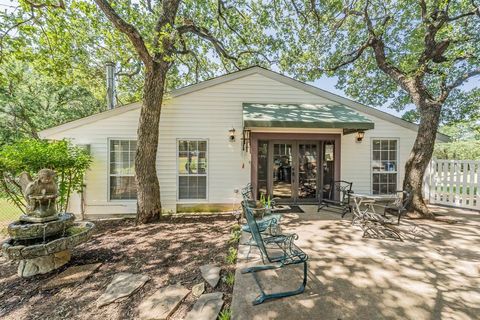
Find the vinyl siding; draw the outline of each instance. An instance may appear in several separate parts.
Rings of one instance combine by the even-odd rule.
[[[174,211],[177,203],[189,203],[177,201],[176,139],[208,139],[208,199],[204,201],[193,201],[203,203],[239,203],[239,196],[233,192],[250,181],[250,154],[241,151],[242,103],[247,102],[270,103],[335,103],[321,97],[290,86],[258,74],[253,74],[247,76],[167,100],[163,109],[160,124],[159,147],[157,157],[157,170],[160,182],[163,209]],[[94,161],[86,177],[86,214],[119,214],[134,213],[136,209],[136,201],[108,201],[108,147],[107,143],[109,138],[136,138],[139,109],[127,112],[45,137],[53,139],[69,138],[80,144],[90,144]],[[341,145],[341,179],[353,181],[354,191],[367,193],[371,191],[370,148],[371,138],[399,138],[400,177],[399,185],[403,175],[403,167],[415,138],[415,132],[392,123],[364,114],[375,123],[375,129],[367,131],[363,143],[356,143],[354,134],[342,136]],[[232,127],[236,129],[236,141],[231,144],[228,140],[228,132]],[[332,129],[302,129],[297,132],[314,132],[333,133]],[[72,201],[72,207],[78,207],[78,202]]]

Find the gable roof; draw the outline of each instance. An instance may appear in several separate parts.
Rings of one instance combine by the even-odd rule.
[[[418,125],[407,121],[377,109],[324,90],[273,71],[257,66],[249,68],[227,74],[177,89],[171,91],[166,94],[173,98],[208,88],[223,83],[231,81],[251,75],[258,74],[279,82],[309,93],[319,96],[361,112],[395,124],[414,131],[418,131]],[[117,115],[134,110],[141,107],[141,102],[135,102],[83,118],[76,120],[57,126],[40,131],[40,136],[46,136],[54,134]],[[447,142],[451,139],[446,135],[438,133],[436,138],[443,142]]]

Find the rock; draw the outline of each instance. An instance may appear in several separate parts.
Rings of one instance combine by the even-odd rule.
[[[202,281],[201,283],[197,284],[192,287],[192,294],[197,298],[201,296],[205,290],[205,283]]]
[[[168,319],[178,307],[188,294],[189,290],[179,284],[165,287],[158,290],[152,295],[143,301],[138,307],[139,313],[139,319],[144,320],[159,320]]]
[[[97,300],[97,306],[100,307],[107,305],[113,302],[118,299],[130,296],[134,292],[145,284],[151,278],[145,275],[125,273],[117,273],[113,278],[112,282],[108,285],[105,291]]]
[[[224,302],[223,299],[223,292],[213,292],[215,293],[202,294],[195,304],[190,312],[186,316],[185,320],[216,320]]]
[[[100,267],[101,263],[94,263],[96,264],[91,264],[75,266],[69,268],[52,279],[43,286],[43,289],[46,290],[71,284],[83,282],[84,280],[92,274]]]
[[[200,267],[200,269],[202,276],[212,288],[215,288],[219,281],[220,277],[220,267],[217,266],[213,264],[207,264],[209,265],[204,265]]]
[[[69,250],[65,250],[53,254],[49,254],[41,257],[30,259],[21,260],[18,269],[18,275],[21,277],[30,277],[39,274],[44,274],[56,269],[66,264],[71,258],[71,254]]]

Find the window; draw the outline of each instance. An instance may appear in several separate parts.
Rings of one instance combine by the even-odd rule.
[[[136,140],[127,140],[123,139],[121,140],[110,140],[109,147],[110,151],[109,166],[109,194],[110,200],[135,200],[137,195],[134,173],[134,164],[136,148]]]
[[[398,159],[398,140],[374,139],[372,142],[372,194],[391,194],[395,193],[397,189]]]
[[[178,181],[178,200],[207,200],[207,140],[178,140],[178,159],[177,163]]]

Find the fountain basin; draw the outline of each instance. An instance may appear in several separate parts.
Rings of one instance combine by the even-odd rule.
[[[56,239],[46,239],[45,243],[41,243],[43,239],[31,240],[27,240],[9,239],[2,244],[2,252],[5,257],[11,260],[18,260],[33,259],[50,255],[69,250],[81,243],[86,242],[91,236],[94,230],[95,225],[90,222],[75,222],[67,228],[66,227],[64,236]]]
[[[55,220],[44,223],[27,223],[20,221],[16,221],[12,223],[8,226],[8,232],[11,238],[15,240],[42,239],[46,238],[53,235],[60,234],[64,232],[73,224],[75,217],[72,213],[62,213],[55,216]]]

